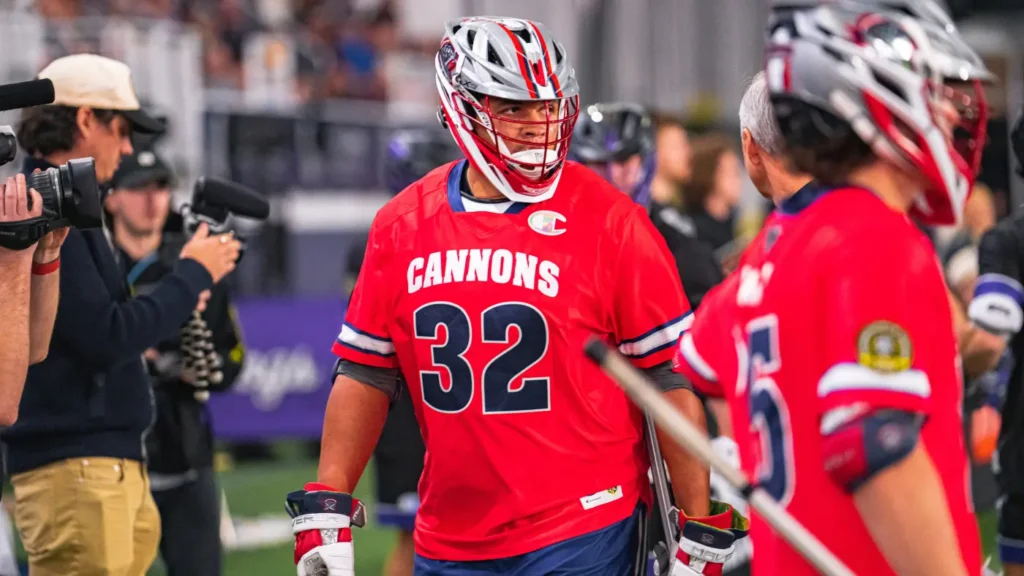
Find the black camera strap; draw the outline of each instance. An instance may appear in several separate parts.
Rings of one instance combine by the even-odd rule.
[[[6,249],[19,251],[27,249],[33,246],[46,234],[50,231],[49,223],[45,217],[41,216],[32,219],[16,222],[0,222],[0,245]]]

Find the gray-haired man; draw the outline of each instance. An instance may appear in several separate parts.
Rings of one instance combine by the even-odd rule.
[[[784,155],[784,142],[769,99],[764,72],[760,71],[754,76],[741,101],[739,112],[743,156],[745,167],[752,182],[761,194],[776,203],[792,195],[811,181],[808,175],[791,171],[788,162]]]

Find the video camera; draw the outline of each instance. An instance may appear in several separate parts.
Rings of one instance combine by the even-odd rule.
[[[193,235],[201,223],[207,223],[211,235],[233,232],[232,223],[228,221],[232,215],[263,221],[268,218],[270,209],[267,200],[254,191],[238,184],[220,179],[200,177],[194,187],[191,202],[182,207],[183,232],[187,236]],[[180,331],[180,350],[183,358],[182,369],[194,373],[193,396],[198,402],[206,402],[209,397],[209,387],[220,383],[223,378],[223,361],[216,353],[213,341],[213,334],[201,313],[195,310],[190,320]],[[241,242],[244,255],[245,239],[236,234],[236,238]]]
[[[42,236],[55,229],[70,226],[82,229],[102,227],[102,200],[92,157],[72,160],[62,165],[31,175],[28,185],[39,193],[43,202],[42,216],[19,222],[0,222],[0,246],[13,250],[23,250],[35,244]],[[54,87],[49,79],[0,85],[0,112],[49,104],[54,101]],[[0,126],[0,167],[15,160],[17,152],[17,143],[13,128],[9,126]]]
[[[232,215],[264,222],[269,216],[270,208],[267,200],[255,191],[236,183],[215,178],[200,177],[195,184],[191,201],[183,206],[181,210],[186,235],[191,236],[202,222],[207,224],[211,235],[236,232],[236,237],[243,243],[243,255],[245,247],[245,239],[239,236],[229,220]]]

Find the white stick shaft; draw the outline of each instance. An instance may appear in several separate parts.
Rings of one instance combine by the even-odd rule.
[[[661,392],[654,387],[645,376],[614,350],[609,349],[602,363],[602,368],[613,377],[634,401],[653,418],[657,425],[682,446],[707,464],[735,488],[741,492],[748,488],[749,483],[743,473],[715,453],[707,436],[664,399]],[[756,488],[749,497],[750,507],[783,538],[788,542],[825,576],[856,576],[853,572],[848,568],[815,537],[761,488]]]

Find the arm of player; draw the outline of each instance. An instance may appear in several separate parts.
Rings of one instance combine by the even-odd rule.
[[[921,427],[934,411],[956,408],[934,406],[931,376],[949,370],[948,378],[955,381],[955,337],[950,324],[936,324],[931,310],[948,302],[934,254],[919,243],[917,238],[875,234],[888,250],[904,255],[902,259],[877,258],[881,246],[869,239],[847,240],[836,248],[822,269],[824,352],[827,369],[819,381],[817,391],[823,467],[837,484],[851,494],[873,539],[888,561],[901,574],[964,574],[963,561],[942,482],[925,447],[918,442]],[[945,386],[952,382],[936,380]]]
[[[613,315],[620,352],[639,368],[646,370],[651,378],[666,394],[667,400],[699,426],[706,430],[703,410],[689,383],[678,373],[672,371],[670,361],[675,355],[675,343],[693,319],[676,270],[675,262],[663,239],[642,209],[636,207],[628,217],[618,260]],[[678,505],[692,515],[707,515],[710,493],[708,469],[659,430],[659,440],[671,477],[677,480],[672,484]]]
[[[682,374],[673,371],[669,361],[674,357],[677,340],[693,321],[673,259],[664,241],[641,208],[636,206],[622,235],[614,296],[614,319],[620,352],[639,368],[644,369],[665,394],[667,400],[706,432],[706,424],[700,400]],[[710,477],[708,468],[659,429],[659,443],[671,478],[677,505],[681,507],[679,547],[671,569],[674,576],[695,574],[720,575],[723,565],[731,555],[736,534],[731,529],[737,524],[745,524],[745,519],[737,519],[731,507],[710,501]]]
[[[360,275],[350,300],[344,324],[332,350],[340,359],[336,365],[334,383],[325,412],[318,480],[289,495],[287,500],[296,539],[294,558],[299,576],[354,576],[354,550],[351,527],[362,525],[365,514],[362,504],[351,496],[371,456],[384,425],[390,405],[400,391],[399,367],[394,345],[389,337],[390,293],[387,272],[387,247],[390,243],[375,220],[371,228],[366,254],[364,272]]]
[[[671,486],[677,507],[688,516],[703,517],[709,515],[710,505],[710,481],[709,470],[667,434],[659,428],[658,439],[670,478],[677,479]],[[697,426],[706,430],[705,414],[699,398],[693,392],[689,384],[682,375],[672,370],[670,364],[667,363],[645,370],[648,376],[664,393],[667,402]]]
[[[872,537],[890,563],[892,569],[899,575],[958,576],[973,573],[964,567],[952,519],[945,504],[945,493],[937,471],[926,450],[919,443],[901,460],[881,471],[854,493],[854,502]]]
[[[1020,253],[1015,220],[1007,220],[984,235],[978,249],[979,276],[976,282],[974,296],[968,308],[968,317],[981,330],[975,330],[970,339],[962,348],[963,363],[969,375],[976,376],[993,369],[997,365],[1009,339],[1019,331],[1024,321],[1024,289],[1021,285],[1021,274],[1019,263],[1024,254]]]

